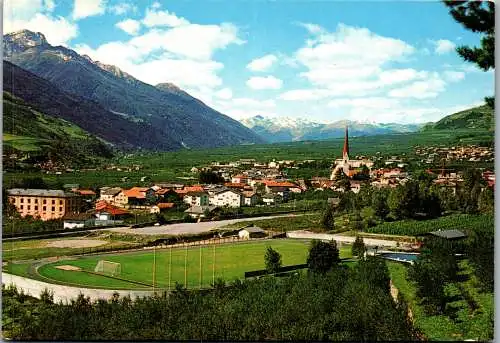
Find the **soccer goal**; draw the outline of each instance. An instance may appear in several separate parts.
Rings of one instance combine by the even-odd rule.
[[[121,265],[120,263],[103,260],[99,260],[97,264],[94,271],[98,273],[109,274],[112,276],[120,275],[121,273]]]

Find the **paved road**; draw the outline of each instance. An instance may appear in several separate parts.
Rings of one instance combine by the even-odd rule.
[[[299,216],[308,214],[288,214],[286,215],[268,216],[262,217],[246,218],[226,220],[194,223],[182,223],[159,226],[152,226],[148,227],[131,229],[132,228],[117,228],[107,229],[107,231],[111,231],[121,233],[148,235],[158,235],[162,234],[171,235],[199,234],[205,232],[231,224],[239,222],[250,222],[265,219],[269,219],[278,218]]]
[[[337,234],[319,234],[303,230],[295,231],[287,232],[287,237],[290,238],[309,239],[332,240],[345,243],[352,243],[355,241],[355,237],[351,236],[344,236]],[[364,244],[368,246],[392,247],[396,247],[398,243],[397,241],[389,240],[374,239],[363,237]]]

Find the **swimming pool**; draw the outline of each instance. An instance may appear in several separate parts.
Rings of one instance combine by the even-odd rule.
[[[392,260],[404,262],[412,263],[418,259],[419,254],[415,253],[408,253],[396,252],[394,253],[381,253],[380,256],[387,259]]]

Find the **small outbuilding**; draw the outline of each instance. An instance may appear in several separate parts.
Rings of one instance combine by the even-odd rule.
[[[454,240],[466,238],[468,236],[463,232],[459,230],[453,229],[451,230],[443,230],[435,231],[428,233],[431,235],[449,240]]]
[[[258,227],[248,227],[241,229],[238,233],[238,235],[240,239],[244,239],[257,238],[264,237],[268,234],[262,229]]]

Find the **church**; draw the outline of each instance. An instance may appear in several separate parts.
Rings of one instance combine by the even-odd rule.
[[[366,159],[357,160],[353,160],[349,159],[349,150],[348,131],[348,127],[346,126],[345,130],[344,147],[343,145],[342,159],[336,159],[330,178],[330,180],[334,180],[340,171],[343,171],[346,176],[351,177],[355,175],[359,172],[361,167],[364,165],[370,169],[373,165],[373,161]]]

